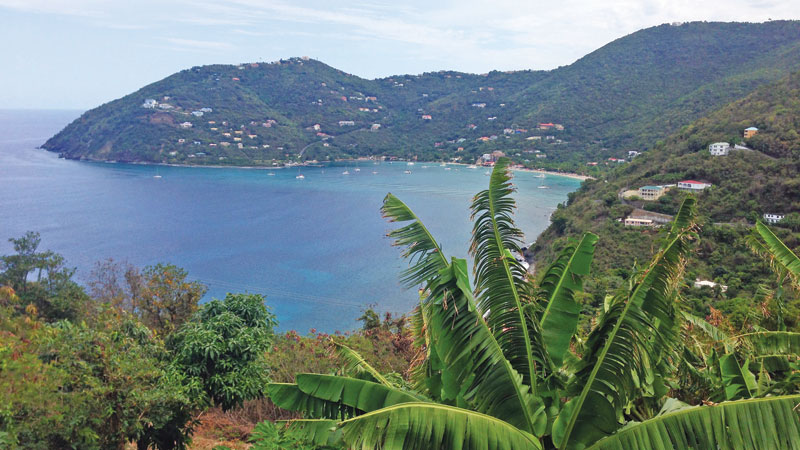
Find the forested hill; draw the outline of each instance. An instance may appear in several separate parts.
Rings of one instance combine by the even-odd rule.
[[[600,235],[591,282],[610,287],[620,285],[631,275],[635,261],[647,261],[659,237],[658,231],[647,228],[627,227],[620,221],[631,215],[642,217],[647,213],[634,212],[634,208],[673,215],[686,192],[673,188],[657,201],[645,201],[634,197],[627,200],[620,197],[621,192],[645,186],[673,185],[686,180],[706,182],[712,185],[696,194],[703,225],[697,250],[688,262],[686,295],[696,300],[696,312],[707,314],[712,305],[743,322],[754,310],[758,284],[770,282],[769,269],[750,253],[746,243],[749,226],[767,214],[779,214],[787,216],[775,225],[775,231],[793,250],[800,246],[800,98],[800,72],[796,72],[775,83],[764,86],[742,99],[731,103],[686,127],[604,178],[584,183],[578,192],[571,194],[567,206],[559,208],[553,215],[551,225],[539,238],[534,249],[539,264],[544,265],[553,259],[553,251],[588,230]],[[731,150],[727,156],[712,156],[708,149],[709,144],[722,141],[750,149]],[[697,278],[727,286],[727,290],[690,287]],[[743,139],[743,130],[751,126],[758,127],[758,134],[748,139]],[[602,298],[587,299],[587,307],[602,305]],[[799,311],[792,305],[795,321]]]
[[[490,72],[484,75],[442,72],[367,80],[339,71],[313,59],[297,58],[270,63],[203,66],[185,70],[89,111],[43,145],[69,158],[199,164],[231,164],[270,165],[292,159],[302,152],[304,160],[375,155],[415,156],[426,159],[462,157],[465,161],[494,150],[502,150],[532,165],[579,169],[589,161],[627,155],[627,150],[640,150],[713,110],[795,70],[800,69],[800,21],[777,21],[760,24],[740,23],[693,23],[657,26],[625,36],[564,67],[549,71]],[[142,106],[152,98],[152,109]]]

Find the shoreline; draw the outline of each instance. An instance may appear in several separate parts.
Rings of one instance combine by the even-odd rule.
[[[279,166],[252,166],[230,165],[216,165],[208,164],[200,165],[136,161],[138,162],[113,161],[82,159],[69,159],[73,161],[97,163],[110,164],[127,164],[147,166],[156,166],[198,168],[229,169],[262,170],[277,170],[295,167],[323,167],[330,162],[323,162],[307,163]],[[524,172],[559,176],[583,181],[594,178],[590,176],[567,172],[559,172],[547,170],[523,168],[521,167],[511,167],[512,172]],[[365,158],[359,158],[355,159],[339,159],[333,161],[335,162],[376,162],[386,163],[387,161]],[[443,161],[411,161],[417,164],[441,164]],[[465,163],[447,162],[446,165],[469,166]],[[393,162],[410,162],[406,160],[399,160]],[[489,166],[477,166],[480,168]]]

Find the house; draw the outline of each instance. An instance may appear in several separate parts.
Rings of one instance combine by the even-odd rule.
[[[181,144],[185,143],[185,139],[181,138],[180,140],[179,138],[177,142],[180,144]]]
[[[213,109],[208,107],[203,107],[198,110],[204,113],[209,113],[213,112]]]
[[[477,127],[478,126],[474,124],[470,124],[466,127],[471,130],[475,130]]]
[[[640,218],[634,217],[629,217],[624,220],[624,226],[641,227],[652,227],[655,225],[653,220],[649,219]]]
[[[371,125],[371,129],[372,131],[376,131],[380,129],[381,128],[381,124],[376,123]]]
[[[347,126],[354,126],[354,121],[350,120],[340,120],[338,123],[340,127]]]
[[[491,116],[493,117],[487,117],[487,120],[492,121],[497,119],[497,117],[495,116]]]
[[[503,130],[503,134],[507,135],[512,134],[514,133],[514,129],[510,128],[506,128]]]
[[[711,155],[716,156],[728,156],[730,149],[730,144],[726,142],[718,142],[709,145],[709,151]]]
[[[599,164],[596,162],[588,162],[587,165],[592,166],[596,166]]]
[[[168,154],[171,156],[175,156],[179,153],[176,151],[170,151]]]
[[[546,154],[542,153],[538,153],[537,155],[536,153],[536,158],[546,158]]]
[[[505,153],[501,151],[495,151],[491,153],[491,161],[495,162],[500,158],[504,157],[505,155]]]
[[[564,130],[564,126],[561,124],[554,124],[554,128],[557,130],[562,131]]]
[[[171,104],[165,103],[161,103],[157,106],[161,109],[168,110],[168,109],[172,109],[174,108]]]
[[[233,77],[232,80],[233,81],[239,81],[241,80],[237,77]]]
[[[143,108],[149,109],[153,109],[157,107],[158,106],[158,102],[154,99],[146,99],[142,105]]]
[[[676,184],[678,189],[693,191],[701,191],[708,187],[713,185],[710,183],[703,182],[691,180],[686,180],[684,181],[680,181]]]
[[[765,213],[763,216],[764,220],[771,224],[775,224],[779,222],[784,219],[785,215],[784,214],[770,213]]]
[[[755,127],[749,127],[744,130],[744,131],[743,135],[744,139],[748,139],[757,134],[759,130]]]
[[[180,127],[184,129],[192,128],[192,123],[188,122],[184,122],[180,124]]]
[[[628,157],[632,159],[641,154],[640,152],[631,150],[629,151],[628,152]]]
[[[664,194],[666,190],[663,186],[654,186],[650,185],[648,186],[643,186],[638,189],[638,196],[644,200],[650,201],[657,200]]]
[[[204,112],[198,110],[196,111],[192,111],[192,113],[191,114],[196,117],[202,117],[204,114]]]
[[[552,123],[539,123],[539,129],[543,130],[547,130],[556,126]]]
[[[321,129],[321,128],[320,124],[314,124],[311,128],[315,131],[320,131]]]
[[[484,108],[486,107],[486,103],[474,103],[470,106],[474,107],[479,108]]]
[[[420,117],[424,120],[432,120],[432,116],[427,114],[425,114]]]
[[[722,292],[726,292],[728,287],[729,286],[719,284],[709,280],[696,279],[693,285],[696,288],[708,287],[713,289],[718,286],[720,286]]]

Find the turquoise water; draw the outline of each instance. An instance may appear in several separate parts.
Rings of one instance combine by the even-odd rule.
[[[437,164],[380,163],[365,162],[317,168],[306,167],[268,171],[262,170],[167,167],[68,161],[36,148],[80,113],[72,111],[0,111],[0,255],[12,251],[6,239],[34,229],[42,234],[42,247],[62,253],[70,265],[78,268],[78,281],[85,281],[96,261],[111,257],[141,266],[161,262],[176,263],[210,288],[206,298],[220,298],[230,291],[265,294],[283,329],[295,329],[304,333],[313,327],[328,332],[353,329],[363,307],[373,304],[379,311],[408,312],[416,302],[416,292],[400,288],[397,275],[407,265],[385,235],[393,226],[381,218],[379,209],[386,192],[392,192],[412,207],[436,236],[447,254],[466,258],[470,234],[469,207],[472,196],[489,184],[484,169],[471,170],[459,165],[446,170]],[[531,242],[547,226],[550,213],[580,181],[548,175],[543,181],[529,173],[516,174],[518,206],[517,223]],[[537,189],[542,182],[551,189]],[[299,172],[305,176],[304,180],[295,179]]]

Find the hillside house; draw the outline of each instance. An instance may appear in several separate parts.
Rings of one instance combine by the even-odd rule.
[[[782,220],[783,220],[785,216],[784,214],[770,213],[765,213],[763,216],[764,220],[770,224],[776,224]]]
[[[498,118],[495,116],[491,116],[493,117],[487,117],[487,120],[492,121],[496,120]]]
[[[730,144],[726,142],[718,142],[709,145],[709,151],[711,155],[716,156],[728,156],[730,149]]]
[[[634,217],[629,217],[624,220],[624,226],[639,227],[653,227],[655,224],[653,220],[649,219]]]
[[[157,106],[161,109],[167,110],[175,108],[170,104],[166,103],[161,103]]]
[[[729,286],[719,284],[709,280],[696,279],[693,285],[696,288],[708,287],[713,289],[720,285],[721,292],[726,292],[728,287]]]
[[[475,130],[477,127],[478,126],[474,124],[470,124],[466,127],[471,130]]]
[[[355,125],[354,121],[350,120],[340,120],[338,123],[340,127],[347,126],[353,126]]]
[[[503,130],[503,134],[507,135],[514,134],[514,129],[510,128],[506,128]]]
[[[158,102],[154,99],[146,99],[142,105],[143,108],[149,109],[153,109],[157,107],[158,106]]]
[[[632,159],[641,154],[640,152],[631,150],[629,151],[628,152],[628,157]]]
[[[491,153],[491,161],[494,162],[503,157],[505,157],[505,153],[501,151],[495,151]]]
[[[650,201],[658,200],[666,191],[664,186],[657,186],[649,185],[647,186],[643,186],[638,189],[638,195],[641,199],[645,200]]]
[[[754,127],[749,127],[744,130],[744,131],[743,135],[744,139],[748,139],[754,136],[759,132],[758,128]]]
[[[547,130],[556,126],[555,125],[554,123],[539,123],[539,129],[542,130]]]
[[[192,128],[192,123],[188,122],[184,122],[180,124],[180,126],[181,128],[186,129]]]
[[[427,114],[425,114],[421,116],[422,120],[432,120],[432,116]]]
[[[373,131],[376,131],[380,129],[381,128],[381,124],[375,123],[376,124],[372,124],[370,129]]]
[[[536,153],[536,158],[546,158],[546,154],[542,153],[538,153],[537,155]]]
[[[562,131],[564,130],[564,126],[561,124],[554,124],[554,128],[557,130]]]
[[[710,187],[713,185],[711,183],[703,182],[692,180],[686,180],[684,181],[679,181],[677,184],[677,188],[679,189],[691,191],[701,191],[708,187]]]
[[[203,107],[198,110],[204,113],[209,113],[213,112],[213,109],[208,107]]]
[[[204,112],[197,110],[196,111],[192,111],[192,113],[191,114],[196,117],[202,117],[204,114]]]
[[[477,108],[484,108],[486,107],[486,103],[474,103],[470,106]]]

